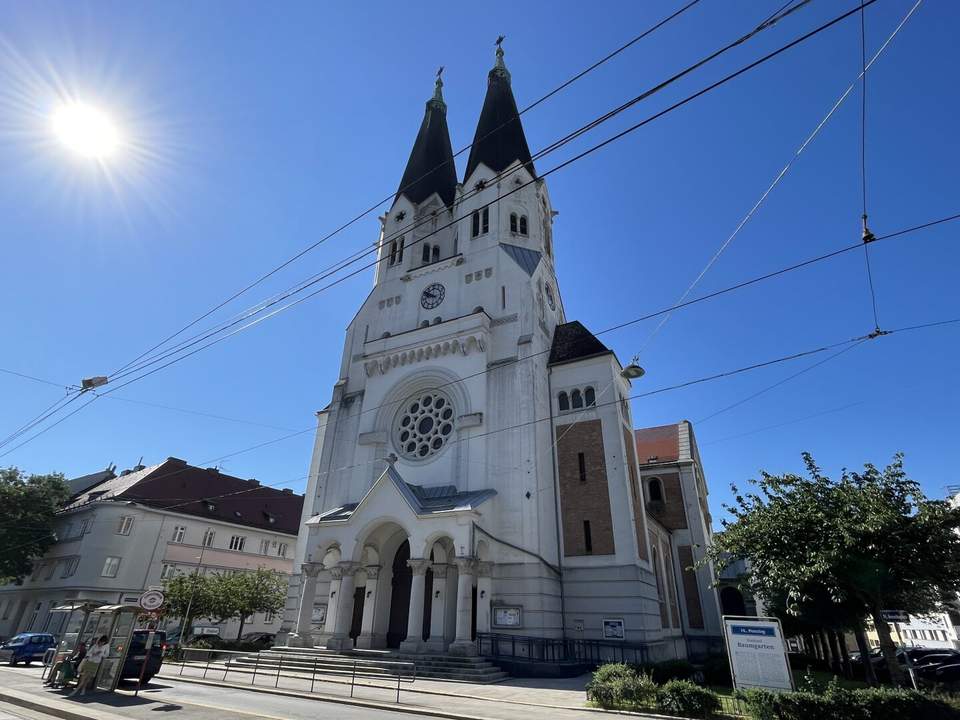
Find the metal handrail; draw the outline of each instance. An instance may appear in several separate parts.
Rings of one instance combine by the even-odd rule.
[[[350,677],[350,697],[354,696],[357,679],[361,680],[361,686],[385,688],[383,685],[370,685],[363,680],[396,680],[396,702],[400,702],[400,694],[403,683],[415,683],[417,675],[416,661],[354,659],[347,665],[335,662],[325,663],[322,657],[315,657],[301,660],[308,667],[297,667],[293,658],[286,657],[287,653],[278,653],[275,681],[275,688],[279,688],[279,682],[285,668],[289,677],[306,680],[309,675],[311,693],[315,692],[316,682],[324,683],[323,676]],[[245,667],[234,661],[240,656],[250,659],[252,652],[215,649],[182,647],[178,650],[179,660],[169,661],[180,664],[179,675],[183,676],[185,666],[199,667],[201,663],[204,670],[202,678],[206,678],[216,655],[225,656],[223,678],[219,681],[224,682],[230,670]],[[274,675],[261,666],[262,653],[256,653],[250,685],[254,685],[258,674]],[[185,659],[188,653],[205,653],[205,660],[192,661]],[[284,659],[288,661],[284,669]]]
[[[649,658],[649,645],[645,643],[633,643],[621,641],[583,638],[549,638],[501,633],[478,633],[476,638],[478,655],[518,662],[573,662],[593,665],[608,661],[632,662],[636,664],[647,662]]]

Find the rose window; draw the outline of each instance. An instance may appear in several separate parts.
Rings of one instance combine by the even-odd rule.
[[[440,451],[451,435],[454,427],[454,409],[448,397],[435,390],[425,391],[406,400],[397,416],[396,425],[396,443],[402,455],[410,459],[423,459]]]

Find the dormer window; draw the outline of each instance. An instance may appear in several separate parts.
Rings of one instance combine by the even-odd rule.
[[[527,216],[521,215],[519,218],[519,234],[523,236],[528,236],[528,221]]]
[[[489,207],[485,207],[472,213],[472,237],[477,237],[488,232],[489,230]]]

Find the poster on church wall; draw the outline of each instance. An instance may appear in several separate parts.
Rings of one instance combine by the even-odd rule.
[[[603,638],[611,640],[624,640],[625,636],[625,627],[623,619],[612,619],[604,618],[602,622]]]
[[[787,655],[787,650],[780,622],[775,618],[763,618],[723,616],[724,635],[735,689],[759,688],[778,691],[789,691],[795,689]]]
[[[499,606],[493,608],[493,625],[496,627],[521,627],[522,612],[520,606]]]
[[[314,605],[312,612],[312,624],[317,625],[322,625],[326,623],[327,605]]]

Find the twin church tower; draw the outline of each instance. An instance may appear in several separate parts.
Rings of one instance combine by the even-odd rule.
[[[297,551],[298,572],[292,580],[285,623],[291,632],[288,643],[337,649],[394,648],[403,653],[476,654],[478,637],[492,632],[547,638],[568,636],[649,643],[651,658],[683,655],[682,628],[663,627],[661,605],[669,595],[652,547],[629,406],[630,386],[615,355],[578,322],[567,322],[556,278],[553,235],[554,213],[545,182],[538,177],[522,125],[500,43],[462,182],[458,182],[439,74],[392,206],[381,218],[374,286],[347,328],[341,363],[330,404],[320,413]]]

